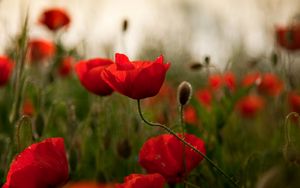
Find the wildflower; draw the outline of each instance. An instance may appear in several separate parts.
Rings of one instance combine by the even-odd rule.
[[[68,179],[68,172],[69,174],[68,165],[64,144],[63,138],[49,138],[37,143],[33,144],[20,153],[13,161],[8,172],[7,178],[3,188],[24,188],[24,186],[28,188],[57,187],[58,187],[66,183]]]
[[[170,134],[164,134],[156,137],[151,138],[145,142],[140,151],[139,156],[139,162],[142,167],[145,168],[148,173],[158,173],[162,175],[166,179],[168,183],[177,183],[183,180],[183,178],[189,174],[204,158],[189,148],[184,146],[176,137]],[[206,153],[205,145],[204,141],[191,134],[185,134],[184,138],[187,142],[191,144],[203,153]],[[185,158],[185,163],[183,160],[183,155]]]
[[[55,52],[55,48],[54,44],[50,41],[49,41],[42,39],[33,39],[29,41],[28,48],[28,52],[30,61],[35,62],[37,62],[45,60],[50,58],[54,56]]]
[[[250,118],[254,117],[263,107],[264,106],[264,102],[262,98],[260,96],[254,95],[250,95],[243,97],[237,104],[237,108],[240,113],[243,117]]]
[[[196,98],[200,104],[207,108],[210,108],[211,107],[212,99],[212,95],[210,90],[208,89],[199,89],[201,90],[197,90],[195,96],[196,94]]]
[[[74,59],[71,57],[65,57],[62,61],[58,68],[58,72],[60,76],[65,77],[69,75],[72,71],[72,62],[74,62]]]
[[[266,73],[262,76],[260,84],[258,86],[258,90],[262,93],[271,96],[277,96],[282,92],[283,88],[283,82],[274,74],[270,73]]]
[[[247,87],[248,87],[252,86],[258,82],[260,77],[260,74],[256,72],[252,73],[246,74],[242,80],[242,86]]]
[[[298,50],[300,49],[300,23],[297,23],[286,27],[282,26],[276,28],[276,36],[277,42],[281,47],[291,51]]]
[[[86,61],[82,61],[76,64],[75,67],[76,72],[79,79],[82,85],[83,86],[89,91],[97,95],[101,96],[105,96],[110,95],[113,91],[113,89],[102,79],[101,74],[108,66],[114,64],[110,59],[96,58],[95,59],[91,59]]]
[[[163,56],[158,57],[154,62],[148,61],[135,61],[131,62],[126,55],[116,53],[115,59],[116,63],[111,65],[104,70],[101,75],[103,80],[116,91],[120,93],[133,99],[141,99],[154,96],[158,93],[164,81],[166,73],[170,66],[169,62],[168,64],[163,64]]]
[[[69,25],[70,21],[70,17],[64,9],[57,8],[53,8],[45,11],[43,13],[40,18],[40,23],[44,25],[49,29],[53,31],[55,31],[59,29],[68,25]]]
[[[10,77],[14,66],[12,65],[14,65],[10,59],[8,57],[4,56],[0,56],[0,87],[6,85]]]

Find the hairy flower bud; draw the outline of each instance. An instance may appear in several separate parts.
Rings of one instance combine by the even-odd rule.
[[[192,87],[190,83],[186,81],[183,81],[178,87],[178,94],[177,92],[178,100],[179,104],[184,105],[186,105],[189,101],[191,97],[192,93]]]

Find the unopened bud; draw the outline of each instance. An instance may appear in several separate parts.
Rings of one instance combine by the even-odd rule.
[[[210,63],[210,56],[205,56],[204,61],[207,67]]]
[[[199,62],[192,62],[190,65],[190,69],[193,70],[201,70],[203,68],[203,64],[202,64]]]
[[[183,81],[178,87],[178,94],[177,92],[178,100],[179,104],[184,105],[186,105],[189,101],[191,97],[192,93],[192,87],[190,83],[186,81]]]
[[[128,20],[126,19],[124,19],[122,25],[122,31],[125,32],[127,31],[128,27]]]

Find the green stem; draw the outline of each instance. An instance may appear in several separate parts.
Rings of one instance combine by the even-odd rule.
[[[286,142],[288,145],[291,141],[291,140],[289,132],[289,124],[288,122],[290,117],[292,116],[296,117],[300,117],[298,113],[296,112],[292,112],[288,114],[285,119],[285,136]]]
[[[182,105],[180,105],[180,122],[182,130],[182,136],[184,140],[185,138],[185,131],[184,116],[184,106]],[[183,146],[183,169],[184,179],[186,179],[186,171],[187,173],[186,166],[186,151],[185,153],[186,147],[184,143]],[[184,188],[186,188],[186,183],[184,180]]]
[[[221,174],[230,182],[236,187],[239,187],[239,185],[230,177],[221,169],[209,158],[204,154],[192,145],[191,144],[187,142],[179,136],[171,129],[165,125],[158,123],[151,122],[145,119],[145,118],[143,115],[141,108],[140,100],[138,98],[137,102],[138,106],[138,111],[141,118],[144,122],[150,126],[163,128],[164,129],[175,137],[184,144],[193,150],[198,154],[200,155],[209,162],[210,165],[212,166]]]

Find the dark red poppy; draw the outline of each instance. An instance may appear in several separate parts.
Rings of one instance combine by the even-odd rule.
[[[40,18],[40,23],[41,23],[47,27],[49,29],[53,31],[55,31],[65,26],[69,25],[70,21],[70,17],[67,12],[63,9],[59,8],[54,8],[44,11]]]
[[[31,62],[36,62],[45,60],[54,56],[55,52],[55,45],[50,41],[49,41],[42,39],[33,39],[29,41],[28,48],[29,58]]]
[[[246,74],[242,80],[242,86],[247,87],[253,86],[254,84],[258,83],[258,79],[260,78],[260,74],[257,72],[252,73]]]
[[[61,77],[65,77],[71,74],[73,66],[74,58],[72,57],[65,57],[60,64],[58,68],[58,72]]]
[[[193,124],[197,123],[197,114],[196,109],[192,106],[188,105],[190,106],[186,106],[184,109],[184,121],[189,124]]]
[[[165,180],[162,175],[158,174],[159,173],[156,173],[152,174],[145,174],[147,175],[139,174],[132,174],[124,178],[125,182],[122,184],[116,184],[116,188],[164,188],[165,182]]]
[[[97,95],[101,96],[105,96],[110,95],[113,91],[113,89],[102,79],[101,74],[108,66],[114,64],[110,59],[96,58],[95,59],[91,59],[86,61],[82,61],[80,62],[75,65],[75,69],[78,77],[82,85],[89,91]]]
[[[299,113],[300,115],[300,96],[297,92],[293,91],[294,92],[290,92],[288,96],[288,100],[290,111]]]
[[[295,23],[295,24],[288,26],[282,26],[276,27],[276,31],[277,43],[282,47],[288,50],[299,50],[300,48],[300,23]]]
[[[35,113],[35,109],[33,104],[31,100],[30,99],[26,99],[23,103],[22,110],[22,114],[24,115],[31,116]]]
[[[14,65],[12,61],[8,57],[4,56],[0,56],[0,87],[6,85],[6,84],[8,81],[11,75]]]
[[[262,93],[271,96],[277,96],[282,92],[283,88],[283,83],[275,74],[271,73],[266,73],[262,76],[260,84],[258,86],[258,90]]]
[[[64,184],[68,179],[68,172],[69,174],[68,165],[64,144],[63,138],[48,138],[41,142],[33,144],[20,153],[12,162],[3,188],[25,188],[23,187],[31,188],[54,187],[58,187]]]
[[[120,93],[133,99],[141,99],[154,96],[158,93],[164,81],[166,73],[170,66],[169,62],[168,64],[163,64],[163,56],[158,57],[155,61],[135,61],[131,62],[126,55],[116,53],[115,59],[116,63],[108,67],[103,71],[101,75],[104,80],[116,91]]]
[[[239,100],[237,104],[237,109],[242,116],[247,118],[251,118],[255,116],[264,106],[264,100],[260,96],[254,95],[248,95]]]
[[[210,90],[208,89],[200,89],[196,91],[195,96],[196,94],[196,99],[198,100],[201,105],[202,105],[206,108],[210,108],[211,106],[212,101],[213,97],[212,99],[212,94]]]
[[[177,138],[172,135],[168,134],[164,134],[156,137],[151,138],[145,142],[140,151],[139,156],[139,162],[142,167],[146,169],[148,173],[158,173],[162,175],[170,183],[177,183],[183,180],[184,177],[187,176],[202,160],[204,158],[189,148],[184,146]],[[185,134],[185,140],[191,144],[199,150],[204,154],[206,153],[205,145],[204,141],[191,134]],[[185,162],[184,164],[183,157],[185,155]],[[186,169],[184,166],[185,163]]]

